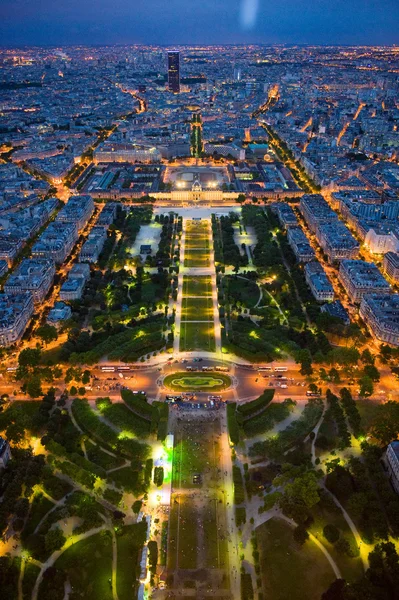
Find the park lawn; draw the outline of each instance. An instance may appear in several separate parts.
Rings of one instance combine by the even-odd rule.
[[[287,598],[295,598],[295,600],[320,600],[322,593],[327,590],[330,584],[335,580],[335,576],[328,561],[316,545],[309,540],[301,547],[293,540],[293,528],[287,523],[280,519],[273,518],[256,529],[260,555],[260,562],[264,600],[287,600]]]
[[[87,600],[113,600],[113,596],[110,581],[112,577],[112,539],[109,532],[100,532],[84,540],[82,540],[74,544],[64,552],[56,562],[54,566],[67,572],[70,581],[75,594]]]
[[[187,221],[186,224],[186,233],[190,234],[201,233],[207,232],[209,229],[209,222],[207,221]]]
[[[173,489],[183,488],[183,489],[196,487],[193,483],[193,475],[196,473],[202,473],[206,467],[207,463],[211,461],[212,457],[211,446],[204,444],[204,437],[192,431],[189,438],[187,434],[184,438],[176,439],[173,456],[174,465],[173,468],[173,480],[172,485]]]
[[[179,533],[178,556],[178,567],[181,569],[195,569],[197,566],[197,527],[192,525],[197,522],[198,516],[197,511],[190,500],[180,498],[180,522]]]
[[[224,504],[219,504],[218,500],[216,498],[208,500],[208,505],[205,509],[201,521],[203,525],[204,542],[206,549],[206,553],[205,568],[223,569],[227,567],[228,561],[227,563],[228,549],[227,538],[223,539],[219,536],[218,529],[218,523],[217,512],[218,510],[220,515],[219,519],[224,518]]]
[[[36,565],[31,562],[26,562],[25,566],[24,577],[22,583],[23,600],[30,600],[35,583],[40,571],[40,567]]]
[[[172,497],[172,507],[169,522],[169,531],[167,561],[167,568],[169,572],[174,571],[177,567],[181,569],[193,569],[197,567],[197,527],[192,525],[197,522],[197,512],[193,506],[191,501],[180,497],[176,493]]]
[[[213,321],[213,300],[211,297],[195,298],[183,298],[182,305],[182,321]]]
[[[214,352],[216,347],[215,342],[214,327],[213,323],[205,323],[181,322],[180,339],[180,351],[203,351]]]
[[[185,252],[184,261],[184,266],[188,268],[206,268],[210,267],[210,256],[209,252],[201,249],[192,249]]]
[[[183,296],[212,296],[212,285],[210,276],[197,276],[199,277],[183,276]]]
[[[117,591],[119,600],[130,600],[137,596],[139,569],[139,555],[145,542],[146,534],[146,524],[140,523],[121,527],[117,532]]]
[[[167,375],[163,381],[164,386],[172,389],[176,391],[189,391],[197,389],[209,390],[213,392],[222,390],[228,388],[231,384],[231,380],[229,376],[218,372],[181,372]]]
[[[373,399],[360,399],[356,400],[356,404],[361,417],[361,428],[367,433],[374,420],[378,411],[378,408],[382,401],[374,397]]]
[[[210,246],[209,237],[207,234],[202,235],[202,234],[198,235],[186,237],[186,240],[185,245],[186,249],[195,249],[193,248],[209,249]]]
[[[360,557],[352,558],[336,550],[334,545],[329,542],[323,535],[323,529],[325,525],[330,524],[334,525],[340,530],[341,536],[347,539],[354,550],[356,549],[356,541],[351,531],[340,510],[327,495],[323,495],[320,501],[312,510],[312,515],[315,521],[310,525],[309,530],[314,536],[322,542],[338,565],[344,579],[349,582],[353,582],[359,580],[363,573],[363,567]]]

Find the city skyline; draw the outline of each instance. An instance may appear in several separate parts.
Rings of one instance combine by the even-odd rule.
[[[228,3],[217,0],[213,2],[206,0],[200,4],[179,0],[173,0],[166,5],[158,0],[140,1],[131,6],[123,0],[101,0],[96,3],[94,13],[92,2],[79,3],[74,0],[66,5],[50,5],[49,0],[42,0],[39,6],[33,6],[26,0],[15,2],[7,0],[0,5],[0,36],[3,46],[34,45],[116,44],[155,43],[164,45],[181,44],[239,44],[252,43],[275,44],[318,44],[363,45],[394,44],[399,42],[396,24],[399,20],[399,6],[395,1],[387,0],[382,11],[381,4],[374,0],[363,2],[356,0],[329,2],[321,0],[314,7],[304,0],[284,0],[279,3],[271,3],[264,0],[232,0]]]
[[[0,10],[0,41],[11,46],[0,48],[0,585],[3,600],[167,600],[171,598],[234,600],[392,600],[399,589],[399,58],[399,46],[394,46],[399,9],[391,0],[378,13],[376,0],[325,1],[207,0],[136,0],[134,7],[125,0],[72,0],[52,6],[48,1],[4,0]]]

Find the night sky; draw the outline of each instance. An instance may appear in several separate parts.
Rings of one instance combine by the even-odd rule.
[[[0,44],[8,46],[19,45],[104,44],[146,43],[151,44],[277,43],[339,44],[390,44],[399,43],[399,0],[0,0]]]

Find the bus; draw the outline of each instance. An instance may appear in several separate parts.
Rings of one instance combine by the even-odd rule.
[[[202,369],[203,372],[208,372],[213,370],[214,369],[210,366],[203,366]]]
[[[101,369],[101,371],[106,372],[115,372],[115,367],[113,366],[102,366]]]
[[[315,392],[307,391],[306,394],[307,397],[320,397],[320,394],[317,392]]]
[[[127,366],[117,366],[117,371],[130,371],[131,369],[131,367],[126,365]]]
[[[284,367],[283,366],[279,367],[275,367],[274,370],[276,372],[284,372],[288,371],[288,367]]]
[[[261,372],[268,372],[272,371],[272,367],[270,366],[265,366],[261,367],[258,367],[258,371]]]
[[[215,370],[221,372],[227,372],[229,370],[227,366],[216,366]]]

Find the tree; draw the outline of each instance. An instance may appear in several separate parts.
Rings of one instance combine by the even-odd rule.
[[[55,327],[48,324],[45,324],[37,329],[37,336],[42,339],[45,344],[47,344],[58,339],[58,333],[56,328]]]
[[[82,378],[82,382],[85,386],[86,385],[90,383],[90,377],[91,375],[89,370],[85,370],[83,373]]]
[[[16,422],[9,424],[6,430],[6,438],[13,444],[17,445],[24,439],[25,433],[25,425],[21,422]]]
[[[284,513],[295,520],[301,522],[305,521],[309,514],[310,509],[320,501],[319,487],[317,481],[316,475],[312,470],[297,477],[293,482],[286,485],[285,489],[280,501],[280,505]]]
[[[399,430],[399,403],[395,401],[389,401],[384,404],[378,406],[375,418],[371,428],[372,435],[382,444],[385,445],[398,438]]]
[[[295,359],[297,364],[301,364],[301,369],[300,371],[302,375],[311,375],[313,372],[311,352],[307,348],[298,351],[295,355]]]
[[[342,579],[336,579],[325,593],[323,593],[321,600],[346,600],[347,598],[345,591],[347,587],[346,581]]]
[[[41,380],[39,375],[33,375],[27,382],[25,387],[26,391],[31,398],[36,398],[44,394],[41,385]]]
[[[362,353],[360,359],[361,357],[361,360],[364,364],[373,365],[375,364],[375,359],[371,353],[369,349],[365,349]]]
[[[18,364],[23,367],[32,367],[38,366],[41,358],[41,349],[36,349],[26,348],[20,352],[18,359]]]
[[[327,359],[330,364],[336,364],[341,365],[345,367],[353,366],[357,364],[360,357],[359,351],[355,348],[347,348],[339,347],[331,350],[328,354]]]
[[[373,394],[374,390],[373,382],[371,378],[367,376],[363,376],[363,377],[359,379],[360,391],[359,393],[361,397],[365,397],[370,396]]]
[[[373,382],[379,382],[380,380],[380,375],[379,370],[375,366],[371,364],[368,364],[364,367],[363,372],[365,377],[369,377]]]
[[[66,541],[66,537],[64,535],[62,531],[59,527],[53,528],[55,529],[50,529],[47,533],[45,537],[45,546],[46,550],[50,555],[54,552],[60,549],[64,545]]]
[[[309,534],[306,528],[303,524],[299,524],[294,530],[293,535],[294,539],[298,544],[302,546],[309,538]]]
[[[331,524],[327,524],[323,529],[323,534],[326,539],[332,544],[336,543],[340,537],[340,533],[339,529],[335,526]]]

